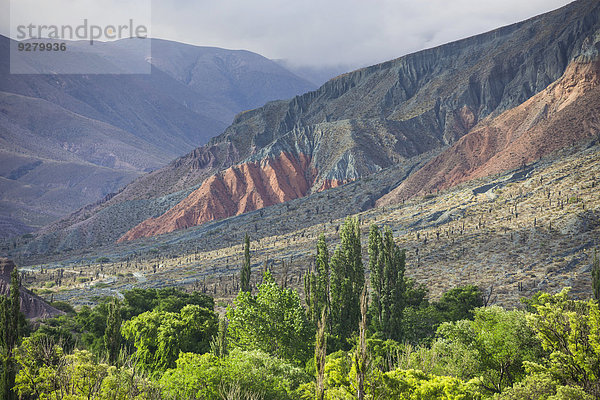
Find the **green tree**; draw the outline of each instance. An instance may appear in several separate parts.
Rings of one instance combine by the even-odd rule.
[[[20,310],[20,300],[18,272],[16,266],[11,273],[11,280],[9,297],[0,296],[0,355],[2,367],[0,374],[0,393],[2,398],[8,400],[17,398],[14,390],[16,369],[13,356],[13,351],[19,340],[22,329],[21,322],[24,319]]]
[[[87,350],[76,350],[71,354],[64,354],[63,349],[54,343],[51,337],[26,338],[16,350],[15,355],[19,368],[15,387],[21,399],[54,399],[87,400],[91,399],[106,400],[145,399],[158,399],[158,391],[154,384],[130,367],[122,367],[118,368],[104,363],[98,363],[95,356]]]
[[[323,310],[328,318],[330,312],[329,307],[329,254],[324,234],[321,234],[318,239],[317,246],[315,273],[309,271],[305,276],[305,298],[307,306],[307,314],[312,322],[317,325]]]
[[[568,385],[578,386],[591,396],[600,397],[600,311],[596,300],[582,301],[571,300],[568,295],[570,288],[565,288],[560,293],[553,295],[545,293],[539,296],[533,306],[537,312],[528,316],[528,322],[534,330],[544,349],[549,355],[539,366],[539,370],[552,374]]]
[[[122,321],[120,311],[120,304],[115,297],[109,306],[109,307],[105,332],[104,335],[104,343],[108,356],[109,363],[114,365],[118,358],[121,347],[122,338],[121,333],[121,327]]]
[[[527,375],[522,381],[515,383],[512,387],[508,388],[501,393],[494,396],[494,400],[517,400],[528,399],[551,400],[593,400],[594,397],[586,393],[579,387],[573,387],[564,385],[555,377],[548,373],[533,372]]]
[[[325,387],[324,386],[325,368],[327,349],[327,344],[326,327],[327,323],[326,310],[322,309],[321,317],[318,323],[317,328],[315,344],[315,359],[316,377],[315,394],[316,400],[324,400]]]
[[[214,311],[195,305],[188,305],[181,309],[180,313],[164,312],[156,310],[145,312],[122,324],[121,331],[124,338],[135,346],[136,350],[135,354],[142,369],[149,372],[160,372],[173,367],[181,351],[186,352],[204,353],[210,351],[210,341],[217,332],[218,318]]]
[[[250,239],[248,234],[246,234],[244,240],[244,260],[241,271],[240,276],[240,288],[242,292],[251,292],[250,279],[251,270],[250,257]]]
[[[371,317],[371,324],[375,331],[382,331],[383,319],[383,307],[382,302],[385,290],[385,285],[383,253],[383,240],[379,229],[376,224],[372,224],[369,231],[368,244],[369,268],[372,294],[370,311]]]
[[[71,309],[69,314],[35,322],[39,327],[32,335],[44,334],[54,337],[61,345],[65,352],[71,352],[77,343],[80,348],[88,350],[98,356],[106,354],[110,357],[105,339],[109,339],[108,333],[111,332],[112,338],[118,338],[116,328],[112,330],[106,328],[118,326],[118,324],[110,323],[109,319],[113,321],[120,318],[121,321],[129,320],[145,312],[154,310],[179,314],[183,307],[187,305],[196,305],[210,310],[214,310],[214,301],[211,297],[199,292],[186,292],[178,288],[170,288],[157,289],[133,289],[124,292],[124,299],[118,302],[118,311],[114,309],[114,297],[101,298],[95,307],[84,306],[76,313]],[[119,353],[119,347],[115,343],[113,347],[114,355]],[[110,317],[111,310],[115,311]],[[67,306],[62,307],[68,310]]]
[[[287,362],[258,350],[250,351],[243,351],[239,349],[233,349],[229,355],[223,358],[219,358],[210,353],[201,355],[190,353],[181,353],[176,368],[166,371],[159,381],[162,389],[162,398],[166,400],[176,399],[203,400],[242,399],[287,400],[298,398],[294,393],[300,385],[307,382],[310,378],[302,369]]]
[[[263,280],[258,289],[258,294],[254,296],[247,292],[240,292],[234,302],[234,306],[228,307],[227,312],[229,338],[231,346],[247,350],[257,349],[297,364],[304,364],[310,357],[314,335],[314,328],[307,319],[304,308],[302,307],[298,293],[292,289],[279,287],[268,270],[264,274]]]
[[[430,400],[444,399],[451,400],[468,400],[481,398],[477,385],[472,382],[466,382],[459,378],[447,376],[440,376],[412,369],[408,370],[396,369],[386,372],[372,368],[367,371],[364,382],[364,396],[368,399]],[[359,384],[356,379],[356,368],[349,353],[339,351],[328,356],[325,368],[326,372],[326,393],[325,398],[329,400],[348,400],[357,399],[357,388]]]
[[[45,395],[49,395],[59,390],[61,384],[58,369],[64,366],[64,353],[62,348],[56,344],[54,337],[45,335],[37,335],[37,336],[25,338],[22,344],[15,350],[15,358],[19,367],[19,371],[16,377],[15,388],[19,394],[25,398],[41,398]]]
[[[347,217],[341,231],[341,242],[336,249],[331,260],[330,294],[331,320],[331,331],[341,347],[347,348],[346,340],[356,331],[360,318],[360,295],[365,282],[364,269],[362,262],[360,234],[360,224],[358,218]]]
[[[366,336],[367,326],[368,290],[365,284],[361,295],[360,304],[361,319],[359,325],[359,330],[358,341],[355,352],[354,359],[354,366],[356,377],[356,396],[358,400],[364,400],[365,396],[365,382],[368,371],[370,361],[368,356]]]
[[[31,333],[31,337],[46,336],[51,337],[56,343],[60,342],[62,347],[67,353],[74,349],[76,341],[76,336],[81,328],[75,320],[74,315],[62,315],[55,318],[51,318],[43,320],[37,321],[39,325],[35,331]]]
[[[383,375],[383,385],[378,388],[377,393],[380,398],[410,400],[462,400],[479,399],[480,395],[474,385],[454,377],[432,375],[416,370],[397,370],[388,372]]]
[[[94,307],[84,306],[82,307],[75,317],[75,320],[80,329],[80,335],[79,340],[83,348],[91,351],[96,354],[101,354],[105,351],[104,335],[106,330],[110,299],[106,298]]]
[[[218,329],[217,335],[213,339],[210,344],[212,354],[218,357],[222,357],[226,356],[228,352],[227,333],[227,323],[225,318],[219,318]]]
[[[443,340],[447,355],[439,360],[440,366],[450,373],[454,373],[465,379],[479,378],[481,388],[490,393],[499,393],[506,388],[511,386],[525,376],[525,371],[523,365],[524,361],[535,361],[541,355],[541,349],[533,331],[527,323],[525,312],[517,310],[507,311],[500,307],[477,308],[474,312],[474,321],[466,320],[443,323],[438,329],[438,334]],[[472,368],[465,368],[468,364]]]
[[[415,304],[407,307],[403,310],[402,324],[403,340],[413,344],[428,342],[434,337],[436,330],[441,323],[473,318],[473,309],[483,306],[483,301],[480,289],[476,286],[472,285],[468,285],[451,289],[443,294],[439,301],[428,304],[425,298],[425,292],[414,287],[414,282],[406,281],[406,301],[410,304]]]
[[[124,320],[130,319],[144,312],[156,309],[162,311],[178,313],[184,306],[193,304],[210,309],[214,309],[214,301],[211,297],[200,292],[187,292],[175,287],[158,289],[143,289],[135,288],[124,292],[122,312],[122,316]],[[107,299],[106,303],[111,301]]]
[[[435,307],[440,314],[439,318],[443,321],[456,321],[464,319],[473,319],[473,310],[483,306],[483,295],[481,289],[473,284],[452,289],[444,293],[439,301],[435,303]]]
[[[402,341],[414,345],[424,344],[429,342],[434,338],[437,328],[443,321],[439,312],[433,304],[423,304],[420,306],[408,306],[403,310],[402,325]]]
[[[377,226],[372,224],[369,235],[369,266],[371,273],[372,300],[371,305],[371,323],[374,330],[382,333],[386,339],[400,340],[403,336],[402,322],[403,314],[406,303],[406,284],[404,275],[405,269],[405,252],[395,244],[391,230],[386,228],[382,237]]]
[[[162,311],[178,313],[187,305],[195,305],[212,310],[214,309],[214,299],[207,295],[197,291],[191,292],[187,292],[181,289],[173,287],[156,290],[156,301],[153,308]]]

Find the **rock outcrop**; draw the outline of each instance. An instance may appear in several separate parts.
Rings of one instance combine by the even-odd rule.
[[[600,134],[600,60],[591,60],[575,61],[570,64],[562,78],[519,106],[503,113],[497,117],[484,120],[468,134],[461,138],[453,146],[432,160],[422,168],[377,202],[379,206],[398,202],[416,195],[422,195],[449,188],[463,182],[520,167],[564,147]]]
[[[276,158],[242,164],[227,169],[205,180],[201,187],[191,193],[188,197],[164,214],[159,217],[146,220],[125,234],[119,241],[133,240],[142,237],[152,236],[198,225],[210,221],[224,218],[305,196],[308,192],[314,178],[313,174],[308,173],[310,161],[306,156],[301,155],[297,158],[287,153],[282,153]]]
[[[37,319],[50,318],[63,314],[65,313],[51,306],[38,296],[21,287],[19,297],[21,310],[27,319]],[[6,258],[0,258],[0,295],[8,296],[10,294],[11,274],[15,267],[15,264],[10,260]]]

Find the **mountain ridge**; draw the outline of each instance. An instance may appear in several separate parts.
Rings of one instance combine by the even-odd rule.
[[[594,136],[600,132],[600,122],[597,117],[600,110],[600,61],[597,57],[593,60],[575,61],[571,63],[562,77],[547,88],[519,106],[505,112],[497,117],[484,121],[445,152],[435,158],[388,194],[376,202],[378,206],[388,205],[412,197],[447,189],[460,183],[509,170],[530,163],[551,152]],[[574,125],[572,121],[582,121]]]
[[[281,102],[238,115],[231,126],[210,144],[230,140],[246,163],[254,163],[257,159],[276,160],[284,147],[298,159],[308,157],[313,160],[314,147],[307,150],[304,144],[311,141],[307,134],[298,138],[290,145],[285,139],[292,133],[317,127],[339,125],[347,120],[349,135],[342,134],[343,129],[333,127],[330,135],[338,137],[338,147],[347,150],[327,154],[323,164],[311,163],[310,168],[316,171],[323,184],[319,187],[328,188],[327,181],[345,182],[365,176],[392,165],[399,160],[454,143],[476,126],[479,121],[491,115],[497,115],[520,104],[549,85],[561,76],[573,58],[579,55],[589,34],[582,34],[585,28],[591,31],[598,25],[598,5],[588,14],[583,14],[586,2],[577,2],[558,11],[446,45],[426,50],[342,75],[327,82],[318,90],[299,96],[286,103]],[[205,210],[205,217],[199,218],[196,211],[192,211],[193,217],[182,223],[183,207],[197,208],[193,201],[189,200],[158,218],[148,219],[119,239],[133,239],[155,232],[165,233],[165,225],[177,230],[219,218]],[[377,131],[372,127],[378,123],[386,126],[381,135],[361,135],[366,131]],[[222,219],[240,212],[233,204],[228,211],[217,213]],[[271,202],[259,197],[250,209],[258,209]],[[196,198],[197,203],[210,203],[209,190],[204,189],[205,195]],[[546,42],[553,38],[556,49],[548,51]],[[557,33],[548,27],[551,23],[564,28]],[[168,222],[169,216],[177,214],[179,223]],[[537,58],[546,55],[546,63],[537,62]],[[573,31],[581,35],[578,39],[572,40]],[[221,206],[227,195],[216,201]],[[339,137],[353,137],[348,143]],[[578,11],[569,16],[568,9]],[[579,21],[573,28],[571,19]],[[359,129],[361,125],[369,125],[368,129]],[[523,43],[515,50],[516,41]],[[369,97],[378,99],[369,103]],[[153,224],[163,226],[156,229]]]
[[[3,207],[0,213],[5,223],[14,225],[4,232],[25,233],[46,225],[112,193],[117,192],[126,184],[147,172],[159,169],[170,161],[204,143],[211,137],[221,132],[239,111],[260,105],[269,100],[289,97],[314,87],[275,63],[253,52],[187,45],[152,38],[153,56],[149,75],[89,74],[11,74],[8,54],[12,39],[0,36],[0,53],[7,55],[0,60],[0,139],[3,161],[0,175],[10,181],[3,184],[10,187],[0,198]],[[69,42],[69,61],[84,66],[97,61],[109,65],[115,57],[128,62],[146,62],[145,46],[134,40],[100,43],[92,49],[85,43]],[[188,69],[188,81],[172,69],[176,64]],[[45,67],[41,58],[41,64],[28,65],[32,72]],[[14,180],[15,172],[36,165]],[[35,174],[50,177],[49,181],[36,180]],[[82,173],[75,179],[76,165],[81,165]],[[49,67],[60,59],[52,58],[47,61]],[[67,162],[65,166],[58,166],[57,162]],[[44,169],[53,170],[50,175]]]
[[[80,212],[46,229],[30,247],[31,251],[59,251],[86,243],[106,244],[115,241],[138,224],[165,214],[201,186],[205,180],[234,166],[276,159],[283,149],[298,161],[302,156],[311,160],[304,175],[315,169],[317,176],[308,194],[327,187],[327,181],[342,183],[369,176],[425,154],[433,154],[453,144],[488,116],[496,116],[521,104],[561,77],[570,62],[584,51],[584,43],[598,31],[600,7],[595,0],[579,0],[562,8],[528,20],[456,42],[404,56],[397,59],[342,75],[329,81],[318,89],[286,101],[271,102],[260,108],[240,113],[222,134],[212,139],[203,147],[136,181],[106,202]],[[327,133],[327,140],[312,142],[314,132]],[[109,228],[109,217],[119,221],[118,227]],[[145,204],[146,210],[140,210],[136,204]],[[238,210],[230,209],[227,214],[234,215]],[[254,209],[260,208],[261,201],[256,201]],[[165,202],[166,195],[173,201]]]

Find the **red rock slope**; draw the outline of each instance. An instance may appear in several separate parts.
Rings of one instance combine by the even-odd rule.
[[[600,61],[596,60],[592,62],[571,62],[562,77],[547,88],[519,106],[505,112],[494,118],[487,118],[447,150],[432,160],[422,168],[377,202],[377,206],[395,203],[417,195],[422,195],[451,187],[463,182],[512,169],[533,161],[556,150],[586,138],[597,135],[600,131]]]
[[[120,238],[119,242],[162,234],[243,213],[305,196],[309,191],[316,175],[315,171],[311,171],[309,158],[303,155],[297,156],[282,152],[278,158],[270,158],[255,162],[249,162],[231,167],[205,180],[202,185],[185,199],[163,215],[143,221]]]

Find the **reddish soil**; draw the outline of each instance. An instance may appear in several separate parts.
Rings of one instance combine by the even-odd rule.
[[[143,221],[120,238],[119,242],[157,235],[244,213],[305,196],[309,193],[316,174],[310,167],[310,159],[304,155],[296,156],[282,152],[278,157],[233,166],[205,180],[201,186],[180,203],[161,216]]]
[[[561,78],[519,106],[505,112],[494,118],[490,117],[482,121],[450,148],[432,160],[388,194],[378,200],[377,206],[396,203],[415,196],[428,194],[451,187],[463,182],[513,169],[536,160],[554,151],[600,133],[600,61],[571,63]]]

